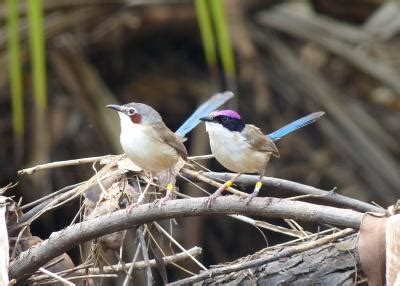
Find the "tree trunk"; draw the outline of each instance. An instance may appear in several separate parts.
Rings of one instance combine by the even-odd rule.
[[[296,254],[284,259],[272,262],[262,266],[231,273],[231,274],[217,276],[195,284],[196,285],[213,285],[217,284],[242,285],[341,285],[353,285],[356,278],[356,272],[359,277],[361,269],[357,248],[357,234],[347,237],[339,242],[331,243]],[[268,250],[263,250],[258,253],[238,259],[228,265],[249,261],[267,255],[274,255],[280,252],[286,246],[282,246]],[[229,266],[226,264],[219,266]]]

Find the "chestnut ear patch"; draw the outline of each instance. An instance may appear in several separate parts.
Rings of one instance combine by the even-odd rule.
[[[142,116],[138,113],[136,113],[132,115],[131,114],[130,118],[133,123],[138,124],[141,122],[142,118]]]

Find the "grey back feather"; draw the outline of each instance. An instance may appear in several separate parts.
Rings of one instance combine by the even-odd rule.
[[[253,125],[247,124],[246,125],[242,132],[241,133],[243,137],[244,135],[245,140],[249,143],[254,150],[262,152],[272,153],[274,156],[279,157],[279,153],[277,148],[273,141],[262,133],[262,131],[257,127]]]

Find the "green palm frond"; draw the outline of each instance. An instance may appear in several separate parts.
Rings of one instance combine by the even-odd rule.
[[[43,7],[42,0],[28,0],[28,17],[30,29],[30,48],[32,68],[33,78],[33,88],[34,98],[40,110],[45,111],[47,107],[46,74],[45,55],[45,44],[43,30]]]
[[[22,139],[24,132],[24,115],[23,92],[21,61],[20,36],[19,31],[18,0],[6,0],[7,14],[7,20],[8,50],[8,64],[10,83],[10,88],[12,107],[13,131],[16,137]]]
[[[226,17],[224,9],[224,5],[222,0],[195,0],[195,6],[204,49],[207,62],[208,65],[212,67],[216,65],[216,57],[217,59],[216,49],[218,49],[218,54],[221,60],[224,72],[231,77],[234,77],[235,73],[235,61]]]
[[[198,22],[200,30],[205,57],[208,65],[213,67],[216,63],[216,59],[217,57],[216,53],[215,40],[213,31],[211,18],[210,14],[206,0],[195,0],[195,6],[197,17]]]
[[[224,70],[226,74],[233,76],[235,73],[235,64],[232,46],[231,43],[228,25],[225,14],[223,2],[222,0],[211,0],[211,8],[215,27],[217,42],[218,40],[218,48]]]

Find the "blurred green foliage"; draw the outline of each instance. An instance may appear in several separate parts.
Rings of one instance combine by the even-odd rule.
[[[16,137],[22,138],[24,131],[24,116],[23,93],[22,73],[21,64],[21,59],[20,40],[19,29],[18,0],[6,0],[7,16],[6,23],[7,21],[8,45],[8,64],[10,83],[10,89],[12,101],[13,130]]]
[[[20,43],[20,39],[19,8],[22,2],[18,0],[6,0],[7,16],[8,55],[8,64],[10,83],[10,91],[12,99],[12,107],[13,129],[14,135],[22,142],[24,131],[24,98],[22,74],[22,53]],[[47,107],[46,75],[45,52],[45,43],[43,31],[43,5],[42,0],[27,0],[27,2],[22,4],[27,4],[30,48],[33,92],[35,102],[41,112],[46,111]]]
[[[224,8],[223,0],[195,0],[195,6],[204,50],[207,63],[210,67],[215,66],[217,61],[216,47],[218,48],[218,52],[225,74],[231,77],[235,77],[235,63],[234,56],[229,33],[229,29]]]
[[[209,11],[207,0],[195,0],[195,7],[199,26],[202,40],[203,47],[207,64],[211,67],[216,64],[216,51],[214,34],[212,25],[211,18]]]
[[[32,70],[33,92],[36,103],[41,111],[45,111],[47,108],[46,78],[45,51],[45,45],[43,31],[43,9],[42,0],[28,0],[28,17],[29,21],[30,33],[30,46],[31,64]]]

